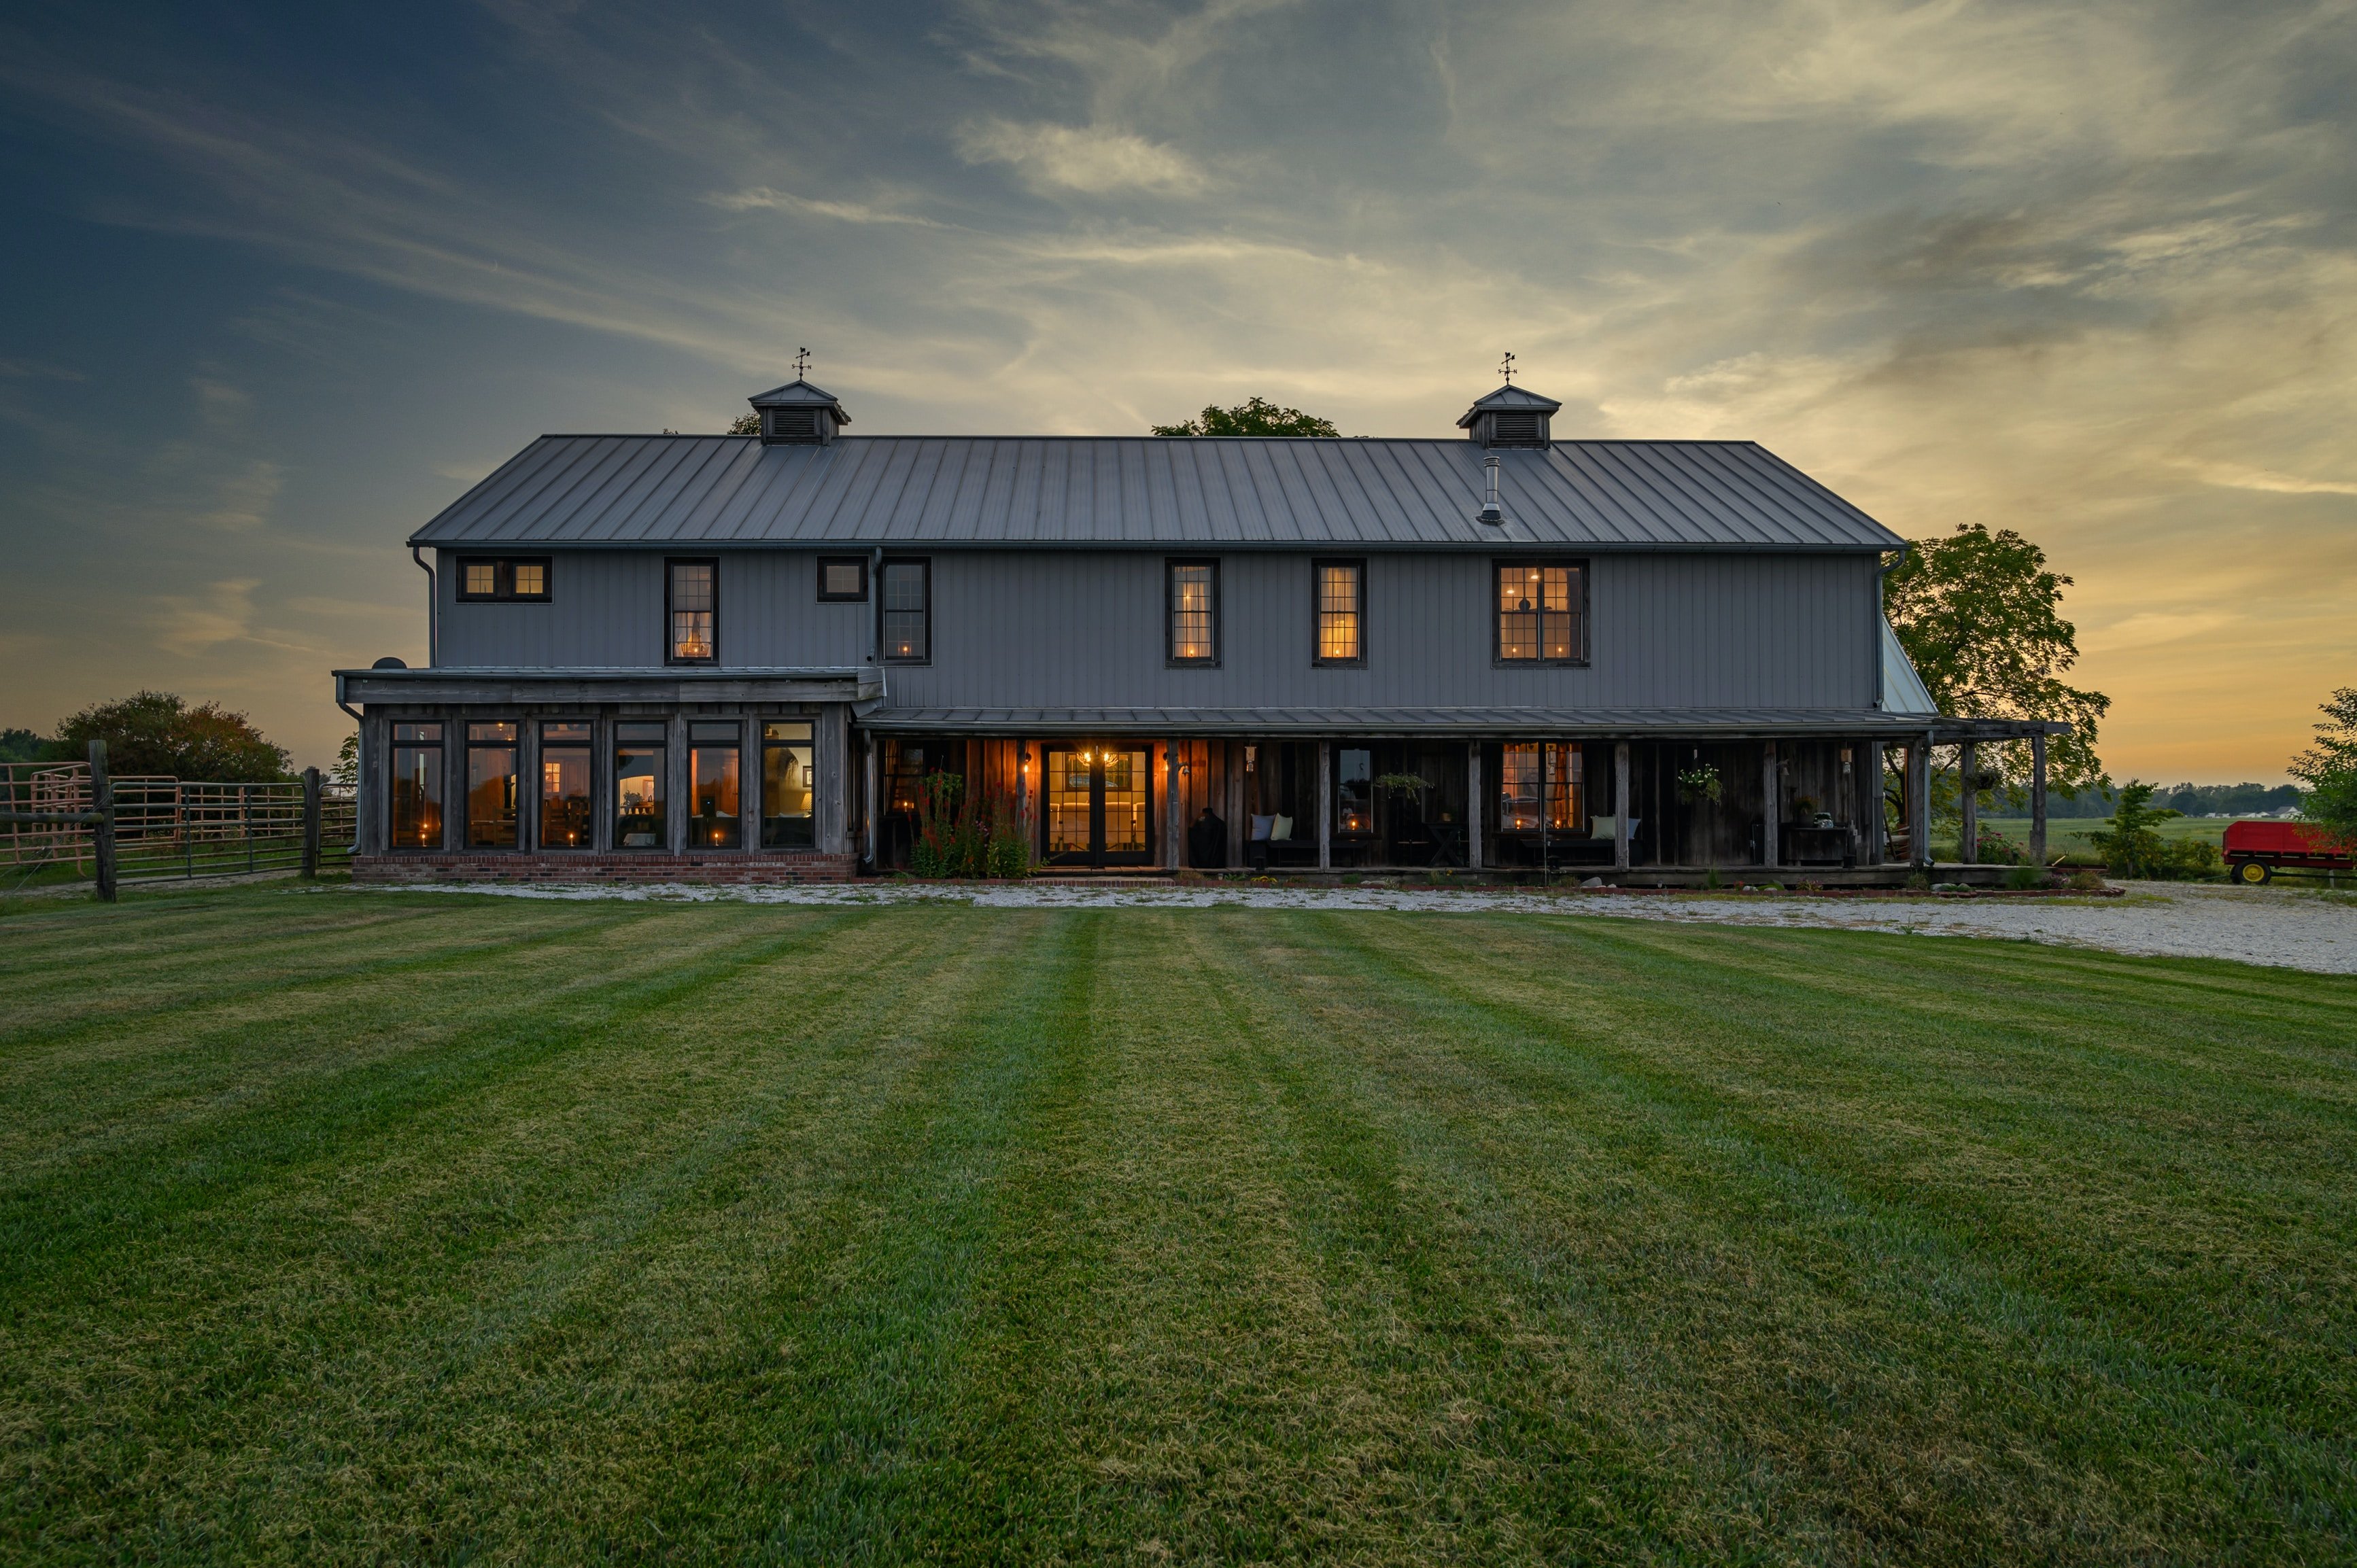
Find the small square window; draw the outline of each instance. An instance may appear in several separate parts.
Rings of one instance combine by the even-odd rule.
[[[866,598],[866,560],[862,557],[821,557],[818,563],[818,599],[823,602],[861,602]]]
[[[546,601],[550,596],[550,562],[545,558],[513,559],[468,558],[459,562],[457,596],[463,601],[495,600]]]

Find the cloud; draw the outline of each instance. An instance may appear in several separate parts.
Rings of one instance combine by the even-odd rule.
[[[168,653],[187,658],[207,653],[224,644],[261,640],[253,631],[254,610],[251,595],[260,585],[259,579],[228,579],[210,584],[202,596],[153,596],[150,623],[155,644]]]
[[[2283,494],[2319,494],[2357,496],[2357,482],[2311,479],[2229,463],[2180,461],[2175,464],[2194,473],[2202,483],[2217,487]]]
[[[89,378],[81,372],[27,359],[0,358],[0,377],[17,379],[38,379],[75,382],[86,381]]]
[[[905,225],[937,229],[942,225],[924,217],[860,203],[810,199],[760,186],[739,190],[707,194],[704,200],[726,211],[778,210],[858,224]]]
[[[959,153],[969,164],[1001,163],[1011,165],[1035,188],[1063,188],[1094,195],[1129,189],[1185,194],[1201,192],[1210,182],[1201,169],[1183,154],[1131,134],[1095,126],[1072,126],[1045,123],[1023,124],[996,118],[962,127],[955,141]]]

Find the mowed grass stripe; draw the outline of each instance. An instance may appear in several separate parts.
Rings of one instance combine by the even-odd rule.
[[[0,1555],[46,1561],[2324,1561],[2343,1556],[2352,1521],[2350,1200],[2330,1180],[2356,1149],[2343,1084],[2357,987],[2330,980],[1975,942],[1494,917],[588,905],[248,889],[180,904],[156,962],[179,1008],[148,1016],[93,981],[113,1015],[20,1078],[47,1120],[0,1156],[8,1192],[73,1199],[0,1286]],[[382,931],[241,942],[282,909],[414,908],[431,984],[373,966]],[[210,921],[219,973],[190,962]]]
[[[849,1157],[835,1181],[872,1176],[877,1151],[846,1155],[834,1140],[864,1125],[909,1053],[874,1050],[871,1030],[922,1005],[923,986],[959,958],[884,949],[877,953],[920,987],[906,1004],[878,1006],[866,968],[770,967],[767,984],[656,1033],[614,1036],[518,1073],[451,1118],[386,1129],[339,1169],[321,1169],[246,1206],[239,1230],[209,1238],[200,1281],[223,1286],[192,1322],[148,1337],[166,1355],[214,1354],[222,1381],[264,1390],[278,1382],[278,1363],[336,1343],[368,1345],[368,1378],[339,1391],[350,1423],[324,1424],[311,1398],[229,1411],[189,1410],[254,1438],[224,1459],[224,1484],[268,1499],[291,1475],[311,1469],[330,1497],[357,1480],[371,1493],[407,1470],[416,1477],[390,1495],[425,1504],[414,1515],[400,1508],[351,1544],[440,1549],[487,1530],[561,1528],[567,1518],[627,1519],[649,1499],[633,1488],[616,1505],[606,1477],[639,1477],[668,1435],[658,1430],[616,1446],[647,1386],[677,1381],[661,1348],[695,1341],[715,1321],[664,1280],[694,1281],[705,1291],[776,1249],[741,1233],[748,1193]],[[797,1090],[747,1081],[747,1039],[732,1028],[774,1006],[780,1022],[804,1021],[826,1047],[776,1052],[767,1068],[805,1079]],[[266,1254],[280,1234],[327,1209],[360,1240],[323,1258],[229,1256],[241,1239]],[[355,1477],[330,1461],[372,1428],[384,1408],[409,1411],[396,1455],[380,1455],[377,1473]],[[577,1470],[577,1480],[519,1509],[514,1483]],[[608,1124],[565,1144],[534,1133],[587,1112]],[[594,1440],[576,1422],[516,1421],[517,1401],[593,1421]],[[716,1225],[716,1215],[734,1216],[737,1233],[686,1247],[676,1231]],[[554,1355],[564,1369],[554,1389],[518,1385],[519,1364],[543,1369]],[[834,1072],[848,1057],[890,1071],[865,1074],[860,1095]],[[789,1104],[797,1111],[757,1146],[756,1126]],[[722,1323],[759,1276],[714,1303]],[[834,1231],[823,1223],[790,1232],[824,1246]],[[317,1263],[317,1278],[287,1277],[288,1263]],[[812,917],[795,914],[756,924],[805,926]],[[965,983],[988,987],[996,974],[985,964]],[[259,1280],[274,1282],[240,1297],[230,1287]],[[669,1395],[648,1401],[662,1425]]]
[[[1749,1289],[1761,1266],[1792,1254],[1792,1278],[1768,1281],[1747,1318],[1767,1321],[1769,1304],[1788,1294],[1802,1299],[1802,1321],[1832,1325],[1866,1308],[1877,1335],[1892,1336],[1908,1361],[1954,1367],[1957,1387],[1974,1392],[1983,1374],[2001,1384],[2001,1367],[1976,1368],[1987,1336],[2031,1338],[2007,1350],[2054,1369],[2077,1364],[2087,1384],[2053,1410],[1994,1408],[1984,1413],[2001,1426],[2036,1430],[2086,1403],[2107,1406],[2108,1413],[2088,1431],[2114,1469],[2144,1462],[2147,1444],[2167,1452],[2173,1438],[2138,1430],[2152,1402],[2190,1401],[2239,1444],[2269,1444],[2282,1466],[2341,1498],[2330,1512],[2346,1511],[2345,1478],[2330,1476],[2333,1443],[2314,1446],[2306,1421],[2216,1398],[2211,1360],[2185,1367],[2184,1319],[2165,1321],[2153,1346],[2126,1334],[2085,1294],[2083,1279],[2043,1280],[1992,1272],[1965,1260],[1980,1231],[1959,1237],[1927,1207],[1879,1193],[1821,1153],[1844,1143],[1855,1123],[1838,1129],[1828,1145],[1719,1113],[1717,1101],[1673,1088],[1662,1098],[1638,1074],[1632,1102],[1663,1105],[1664,1128],[1693,1116],[1688,1149],[1650,1129],[1641,1143],[1653,1170],[1696,1196],[1679,1229],[1722,1234],[1726,1256],[1748,1261],[1737,1283]],[[1478,1084],[1468,1100],[1485,1126],[1513,1086],[1544,1090],[1555,1074],[1544,1065],[1522,1065],[1501,1082]],[[1559,1039],[1574,1051],[1585,1046],[1578,1023],[1531,1027],[1515,1019],[1496,1038]],[[1538,1123],[1549,1134],[1607,1085],[1592,1080],[1547,1106]],[[1694,1053],[1695,1020],[1646,1032],[1660,1047],[1645,1055]],[[1731,1359],[1719,1348],[1683,1376],[1722,1376]],[[1511,987],[1474,987],[1485,1011],[1504,1008]],[[1609,1076],[1620,1079],[1625,1029],[1610,1030]],[[1972,1305],[1984,1321],[1953,1338],[1950,1319]],[[2248,1496],[2219,1506],[2272,1512],[2278,1499]],[[2345,1383],[2337,1378],[2313,1413],[2345,1405]],[[1888,1454],[1938,1453],[1937,1446],[1895,1442],[1880,1445]],[[1427,1081],[1409,1100],[1441,1106],[1448,1098]],[[2009,1497],[1992,1500],[2009,1520],[2025,1517]],[[2094,1495],[2109,1490],[2115,1477],[2082,1477]],[[1525,1169],[1547,1164],[1527,1149],[1510,1156]],[[1473,953],[1442,953],[1434,961],[1475,963]],[[1966,1434],[1976,1444],[2013,1435],[1995,1431]],[[2079,1531],[2089,1520],[2056,1519],[2055,1530]],[[1844,1480],[1843,1507],[1857,1502],[1856,1484]],[[2273,1358],[2263,1353],[2251,1363],[2264,1379]],[[2165,1411],[2156,1428],[2190,1413]],[[1850,1295],[1849,1306],[1810,1295]],[[1843,1251],[1822,1257],[1829,1240]]]

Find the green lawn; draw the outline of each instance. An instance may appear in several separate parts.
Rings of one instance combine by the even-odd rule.
[[[1521,917],[572,904],[272,887],[14,907],[0,926],[0,1560],[37,1561],[1857,1562],[2347,1562],[2357,1516],[2357,983],[2284,972],[1904,936]]]

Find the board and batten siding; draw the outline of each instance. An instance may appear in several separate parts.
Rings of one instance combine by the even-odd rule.
[[[1878,559],[1870,553],[1622,552],[1589,555],[1589,663],[1581,667],[1501,668],[1493,661],[1492,561],[1515,554],[1510,546],[1485,552],[1236,552],[1220,555],[1220,662],[1213,668],[1168,665],[1163,552],[932,549],[932,661],[888,669],[894,707],[1540,706],[1608,709],[1684,707],[1867,707],[1876,700]],[[663,553],[651,551],[556,551],[551,604],[457,603],[451,585],[457,553],[444,555],[441,662],[447,665],[646,667],[662,662]],[[818,603],[814,552],[682,549],[720,558],[719,661],[727,668],[857,665],[868,657],[874,605]],[[1366,660],[1362,668],[1314,665],[1313,560],[1340,557],[1367,562]]]

